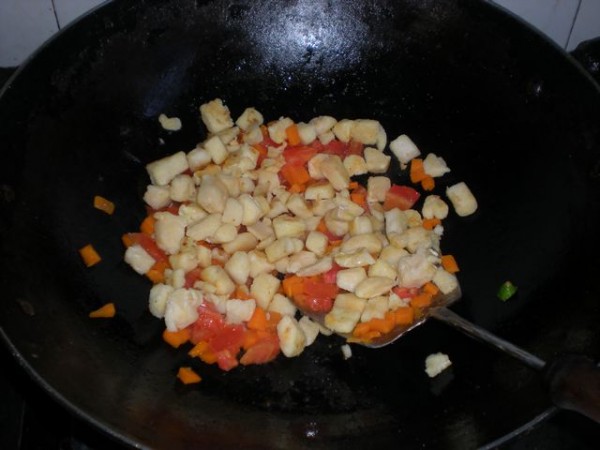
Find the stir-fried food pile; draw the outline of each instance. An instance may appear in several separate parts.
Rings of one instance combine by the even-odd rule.
[[[234,122],[227,107],[218,99],[200,106],[201,117],[208,130],[208,138],[188,153],[181,151],[146,165],[151,182],[143,196],[149,210],[139,232],[124,235],[125,259],[137,273],[146,275],[154,284],[149,293],[149,312],[166,322],[165,339],[175,347],[191,341],[190,355],[228,371],[240,364],[261,364],[273,360],[280,352],[289,357],[297,356],[320,334],[342,333],[349,342],[370,342],[398,327],[412,324],[440,293],[448,293],[456,288],[458,266],[452,255],[444,255],[440,248],[444,219],[449,215],[449,204],[440,196],[429,193],[435,188],[435,180],[451,170],[443,159],[431,152],[421,159],[421,152],[408,136],[402,135],[387,144],[386,133],[378,121],[368,119],[338,120],[328,116],[315,117],[306,124],[285,117],[266,123],[259,111],[248,107]],[[470,215],[477,209],[477,202],[464,182],[446,188],[446,195],[458,216]],[[394,184],[385,173],[396,173],[407,169],[412,186]]]

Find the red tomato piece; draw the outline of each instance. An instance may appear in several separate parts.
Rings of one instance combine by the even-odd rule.
[[[357,141],[351,140],[350,141],[347,146],[347,150],[346,151],[345,156],[352,155],[354,155],[363,156],[364,146],[365,145]]]
[[[332,308],[334,299],[329,297],[311,297],[305,294],[297,294],[294,298],[295,302],[299,308],[305,311],[317,313],[328,313]]]
[[[259,145],[262,145],[265,149],[269,147],[278,147],[279,145],[272,140],[267,133],[266,136],[264,133],[263,135],[263,139],[260,143]]]
[[[319,139],[315,139],[314,141],[309,144],[309,146],[317,150],[318,153],[320,153],[324,152],[325,146],[321,143]]]
[[[304,292],[308,297],[321,298],[319,297],[330,298],[334,298],[339,292],[338,286],[334,283],[317,282],[310,280],[306,280],[304,284]]]
[[[334,139],[325,145],[322,151],[324,153],[335,155],[342,157],[346,155],[347,149],[347,144],[344,143],[336,139]]]
[[[287,164],[294,166],[304,166],[311,158],[317,154],[317,149],[312,147],[304,146],[296,146],[294,147],[288,147],[283,151],[283,155],[285,160]]]
[[[218,367],[224,371],[228,371],[238,366],[239,363],[235,356],[230,351],[226,349],[221,351],[216,354]]]
[[[334,298],[329,297],[308,297],[307,304],[308,310],[313,312],[320,313],[326,313],[330,312],[333,307]]]
[[[168,261],[168,257],[163,250],[159,248],[155,241],[149,236],[143,233],[128,233],[128,235],[131,239],[133,243],[139,245],[157,262]]]
[[[343,268],[336,263],[334,261],[332,267],[329,271],[322,274],[323,283],[336,284],[337,280],[337,273]]]
[[[188,289],[193,287],[196,281],[200,280],[201,276],[202,268],[198,267],[190,271],[185,274],[185,281],[184,288]]]
[[[420,193],[411,187],[399,185],[392,185],[389,191],[387,192],[383,207],[386,211],[396,208],[398,208],[403,211],[409,209],[417,202],[420,197]]]
[[[401,298],[411,298],[417,295],[418,293],[418,288],[410,288],[398,286],[392,288],[392,291]]]
[[[223,350],[229,350],[234,357],[239,352],[244,340],[245,327],[240,324],[235,325],[227,324],[222,327],[209,341],[210,348],[216,353],[217,353]]]
[[[175,202],[173,202],[164,209],[164,211],[168,212],[174,215],[178,215],[179,213],[179,209],[181,205],[181,203]]]
[[[216,310],[212,304],[205,302],[198,308],[199,317],[198,318],[191,327],[191,336],[190,340],[195,344],[204,340],[208,341],[214,336],[223,328],[225,324],[223,316]]]
[[[257,163],[257,167],[260,167],[263,161],[266,157],[268,153],[268,151],[266,147],[260,144],[256,144],[252,147],[259,153]]]
[[[268,338],[263,339],[248,349],[241,358],[239,362],[243,365],[256,364],[262,364],[267,363],[276,358],[280,350],[279,341],[276,335],[273,334]]]
[[[323,233],[324,234],[325,234],[329,241],[330,242],[341,240],[343,239],[343,236],[338,236],[332,233],[328,230],[324,230]]]

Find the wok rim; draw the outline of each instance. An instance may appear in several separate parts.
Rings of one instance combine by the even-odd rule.
[[[16,346],[5,331],[4,327],[0,325],[0,338],[5,344],[14,361],[28,376],[30,380],[45,391],[51,399],[76,418],[80,419],[113,440],[118,444],[125,445],[131,448],[146,449],[153,448],[136,437],[126,433],[126,430],[113,426],[78,406],[62,394],[54,387],[34,368],[32,364]],[[596,93],[600,96],[600,85],[572,54],[535,26],[504,6],[497,3],[492,0],[482,0],[485,7],[493,9],[517,22],[519,26],[525,28],[561,54],[568,63],[591,84]],[[105,0],[80,15],[61,28],[46,40],[17,66],[15,70],[0,89],[0,103],[7,92],[11,89],[14,82],[22,72],[56,41],[62,38],[69,30],[107,6],[117,2],[114,0]],[[514,441],[526,432],[548,421],[561,411],[555,406],[551,405],[528,421],[494,440],[479,446],[478,450],[490,450]]]
[[[104,433],[118,443],[123,443],[132,448],[148,449],[150,448],[140,443],[131,435],[125,434],[116,428],[111,426],[102,420],[97,418],[81,408],[78,407],[50,384],[46,380],[39,372],[35,370],[31,364],[16,347],[5,332],[3,327],[0,326],[0,337],[5,344],[13,359],[24,372],[29,376],[29,380],[33,382],[44,390],[52,400],[56,402],[68,412],[76,417],[81,419],[96,429]]]

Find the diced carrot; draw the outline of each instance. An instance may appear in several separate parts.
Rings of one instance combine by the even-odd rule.
[[[244,350],[248,350],[248,349],[256,344],[259,340],[259,335],[258,331],[251,329],[249,329],[245,332],[242,347]]]
[[[209,350],[204,351],[199,357],[204,363],[209,364],[213,364],[217,362],[217,357],[215,353]]]
[[[255,331],[257,334],[259,341],[261,340],[270,339],[277,335],[276,327],[276,323],[274,328],[262,331],[260,330]],[[275,316],[270,320],[275,321],[276,318],[278,323],[280,319],[281,321],[281,316],[279,315],[280,316]],[[269,315],[271,314],[270,312]]]
[[[242,286],[238,285],[235,290],[231,296],[231,298],[242,300],[249,300],[255,298],[250,295],[246,286]]]
[[[250,329],[245,332],[242,347],[245,350],[247,350],[255,345],[260,342],[266,340],[271,339],[275,332],[274,330],[256,330]]]
[[[281,168],[280,173],[284,179],[288,182],[290,186],[295,184],[302,185],[306,183],[311,180],[310,174],[308,173],[307,169],[302,166],[298,165],[294,165],[286,164]]]
[[[391,323],[391,327],[393,328],[395,324],[395,319],[394,315],[392,311],[387,311],[389,312],[386,312],[384,319],[385,320],[389,323]]]
[[[394,317],[390,316],[391,317],[387,317],[383,319],[377,318],[372,319],[368,322],[370,325],[370,330],[378,331],[383,334],[389,333],[394,327],[395,323]]]
[[[428,306],[431,305],[432,300],[432,296],[430,293],[424,292],[423,292],[411,298],[410,302],[411,306],[418,308],[423,308]]]
[[[304,184],[294,184],[287,190],[291,193],[300,193],[305,192],[306,188],[306,185]]]
[[[442,266],[447,272],[451,273],[455,273],[459,271],[460,270],[458,265],[453,255],[443,255],[441,258],[441,262]]]
[[[329,242],[326,248],[326,253],[329,253],[334,249],[342,244],[343,240],[332,240],[334,241],[329,241]]]
[[[109,200],[101,196],[97,195],[94,198],[93,203],[94,207],[99,210],[104,212],[107,214],[112,215],[114,212],[115,208],[115,204]]]
[[[115,316],[116,314],[116,309],[114,303],[107,303],[98,309],[89,313],[89,317],[92,318],[111,318]]]
[[[135,244],[136,241],[133,233],[124,233],[121,238],[123,243],[126,248],[130,247]]]
[[[209,342],[202,340],[204,341],[199,341],[188,353],[189,356],[193,357],[197,357],[201,356],[204,352],[208,350],[209,346]]]
[[[88,244],[79,250],[80,255],[87,268],[93,266],[101,261],[101,258],[92,245]]]
[[[169,266],[168,260],[158,260],[153,266],[146,274],[147,278],[148,278],[155,284],[164,282],[165,278],[165,271]]]
[[[374,318],[366,322],[363,322],[356,325],[353,331],[353,336],[365,341],[371,340],[389,332],[393,329],[396,323],[394,314],[389,311],[383,319],[379,318]]]
[[[426,191],[430,191],[433,190],[435,186],[435,182],[433,178],[433,177],[427,175],[421,180],[421,184],[422,188]]]
[[[183,344],[189,341],[191,336],[191,332],[189,328],[184,328],[174,332],[165,329],[162,335],[163,339],[174,348],[177,348]]]
[[[424,228],[428,230],[432,230],[438,225],[441,223],[441,220],[437,218],[432,218],[430,219],[424,219],[422,223],[423,228]]]
[[[374,339],[378,338],[383,334],[379,331],[375,330],[371,330],[362,336],[362,340],[366,342],[372,341]]]
[[[400,307],[393,311],[394,312],[395,322],[398,325],[411,325],[414,321],[414,312],[413,308],[407,307]]]
[[[437,295],[439,292],[439,288],[432,282],[427,282],[422,288],[423,292],[426,292],[432,295],[433,296]]]
[[[283,289],[284,294],[288,297],[292,298],[299,294],[302,294],[304,290],[304,278],[294,275],[284,278],[282,283]]]
[[[142,222],[140,226],[140,231],[145,234],[151,236],[154,232],[155,223],[156,221],[153,215],[148,215]]]
[[[370,330],[370,324],[367,322],[361,322],[356,325],[353,331],[353,336],[357,337],[361,337],[368,333]]]
[[[350,194],[350,199],[355,203],[360,206],[364,209],[367,210],[367,204],[366,195],[362,193],[356,193],[354,192]]]
[[[321,219],[318,225],[316,230],[320,232],[325,234],[329,232],[329,231],[324,220],[325,219]]]
[[[418,183],[422,181],[427,175],[424,170],[423,160],[419,158],[416,158],[411,161],[410,172],[410,178],[412,183]]]
[[[253,314],[247,324],[248,329],[253,330],[266,330],[268,326],[267,314],[263,309],[257,306],[255,309]]]
[[[189,367],[180,367],[178,371],[177,378],[184,384],[191,384],[198,383],[202,380],[200,376],[194,371]]]
[[[260,144],[254,144],[252,147],[259,153],[259,157],[263,157],[264,158],[268,155],[268,151],[266,147]]]
[[[285,130],[288,143],[291,146],[296,146],[300,144],[301,142],[297,125],[293,124],[288,127]]]
[[[281,319],[282,315],[276,312],[271,311],[267,313],[267,329],[274,330],[276,329],[277,325]]]

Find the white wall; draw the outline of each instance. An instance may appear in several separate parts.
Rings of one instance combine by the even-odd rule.
[[[17,66],[33,51],[54,33],[86,11],[100,4],[104,0],[0,0],[0,67]],[[565,49],[572,50],[583,40],[600,36],[600,0],[493,0],[498,4],[515,13],[546,34]]]

